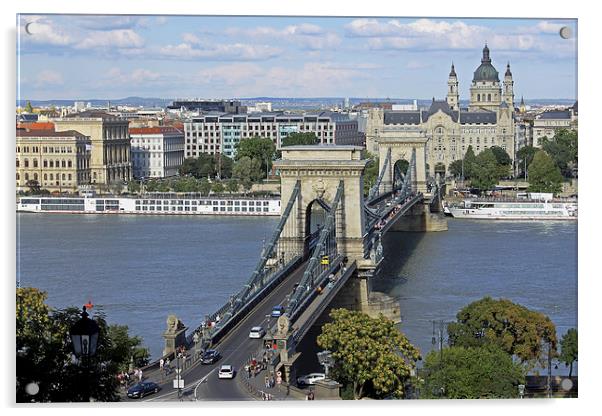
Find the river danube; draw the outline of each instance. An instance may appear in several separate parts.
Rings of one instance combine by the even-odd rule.
[[[232,294],[236,293],[250,276],[259,258],[263,240],[270,238],[278,218],[261,217],[253,218],[189,216],[166,216],[17,214],[17,273],[23,286],[36,287],[48,292],[48,302],[52,307],[81,306],[89,300],[106,313],[109,322],[128,325],[132,334],[142,336],[154,359],[160,355],[163,345],[162,334],[168,314],[176,314],[188,327],[196,327],[206,314],[213,312]],[[374,289],[399,299],[402,317],[401,329],[425,355],[431,348],[432,320],[451,321],[463,306],[484,296],[503,297],[548,315],[556,325],[559,337],[572,327],[577,327],[577,224],[569,222],[496,222],[449,219],[449,231],[437,233],[389,233],[384,240],[386,263],[380,277],[374,281]]]

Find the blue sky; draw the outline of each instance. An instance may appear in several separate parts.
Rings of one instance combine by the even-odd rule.
[[[442,98],[446,95],[448,73],[453,60],[459,78],[461,99],[466,99],[473,73],[480,63],[483,45],[487,42],[494,65],[502,78],[508,61],[514,74],[516,98],[576,98],[577,55],[576,20],[532,19],[349,18],[283,17],[129,16],[41,15],[22,15],[17,18],[18,31],[19,73],[22,99],[55,99],[120,98],[128,96],[163,97],[243,98],[257,96],[302,97],[350,96],[355,97]],[[559,29],[564,26],[571,28],[573,36],[568,41],[559,37]],[[28,25],[31,36],[23,29]]]

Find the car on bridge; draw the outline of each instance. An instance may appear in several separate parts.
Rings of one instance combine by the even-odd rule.
[[[324,380],[326,377],[324,373],[311,373],[306,375],[298,377],[297,380],[297,385],[300,386],[313,385],[317,382],[315,381]]]
[[[216,350],[208,350],[203,353],[203,354],[201,358],[201,363],[204,364],[212,364],[216,362],[221,358],[221,354]]]
[[[235,374],[234,370],[232,366],[233,365],[221,365],[221,366],[218,373],[218,378],[221,379],[233,379]]]
[[[280,305],[275,305],[277,306],[274,306],[271,313],[271,317],[280,317],[283,313],[284,315],[285,310],[284,306]]]
[[[126,395],[130,398],[141,398],[149,394],[156,393],[161,389],[156,383],[149,381],[140,382],[129,388]]]
[[[249,338],[258,339],[263,338],[263,337],[266,333],[266,331],[260,326],[254,326],[256,327],[252,327],[249,334]]]

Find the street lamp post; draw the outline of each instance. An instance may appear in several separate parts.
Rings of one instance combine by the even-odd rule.
[[[519,396],[522,400],[524,397],[525,389],[525,385],[523,384],[519,384],[518,387]]]
[[[318,358],[320,365],[322,365],[325,369],[325,375],[328,379],[329,372],[329,370],[334,364],[334,360],[332,356],[332,352],[328,350],[326,350],[317,353]]]
[[[86,363],[88,359],[95,355],[98,341],[98,338],[100,330],[98,325],[94,320],[90,319],[85,306],[82,307],[81,319],[72,326],[70,330],[70,335],[72,342],[74,353],[76,357]]]

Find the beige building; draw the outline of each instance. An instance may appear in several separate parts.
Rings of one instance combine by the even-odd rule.
[[[459,84],[453,63],[448,79],[446,100],[433,100],[429,108],[416,111],[393,111],[374,108],[369,110],[366,128],[366,146],[368,151],[378,153],[376,138],[385,133],[390,135],[396,132],[402,137],[420,132],[428,139],[426,147],[426,161],[430,176],[436,173],[449,174],[449,165],[454,161],[463,158],[470,145],[476,154],[492,146],[498,146],[505,150],[513,161],[515,156],[514,135],[514,108],[513,79],[508,63],[503,84],[499,80],[498,71],[492,66],[488,46],[484,47],[480,66],[475,70],[470,89],[470,99],[468,108],[460,108]]]
[[[536,116],[533,121],[532,144],[535,147],[541,147],[541,142],[544,137],[551,139],[555,136],[556,131],[560,129],[577,130],[578,126],[578,105],[576,101],[572,107],[562,110],[558,110],[546,111]]]
[[[36,181],[41,188],[51,191],[68,192],[77,192],[79,185],[89,184],[91,176],[90,169],[91,151],[90,153],[91,142],[89,138],[76,131],[71,130],[59,132],[51,130],[35,130],[17,129],[16,134],[16,191],[25,191],[30,189],[28,181]]]
[[[79,113],[71,114],[59,119],[53,120],[56,131],[76,130],[90,137],[92,149],[91,154],[91,184],[106,185],[116,182],[128,181],[132,178],[130,151],[130,140],[128,128],[128,121],[101,111],[86,111]]]

